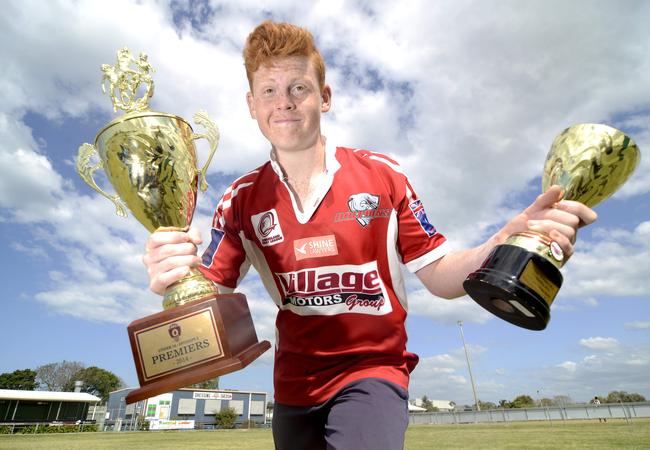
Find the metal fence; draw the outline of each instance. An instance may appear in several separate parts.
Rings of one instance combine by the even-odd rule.
[[[531,421],[543,421],[605,419],[623,419],[628,421],[644,417],[650,417],[650,402],[642,402],[638,403],[624,403],[602,404],[598,406],[590,404],[586,405],[558,406],[510,409],[497,409],[482,411],[460,411],[427,413],[425,412],[409,413],[409,421],[410,425],[423,424],[450,424]]]

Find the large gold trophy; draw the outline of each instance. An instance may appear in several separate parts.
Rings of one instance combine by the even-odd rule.
[[[542,330],[546,327],[550,318],[550,307],[562,284],[563,278],[560,269],[566,260],[561,248],[546,234],[530,231],[512,234],[504,244],[495,247],[479,269],[469,275],[464,284],[465,291],[480,305],[500,318],[521,327],[533,330]],[[579,124],[568,128],[556,137],[546,158],[542,180],[542,189],[544,193],[552,184],[563,187],[564,199],[577,201],[592,207],[609,197],[624,184],[636,167],[640,158],[640,153],[634,141],[622,132],[607,125],[593,124]]]
[[[219,141],[218,129],[205,112],[198,112],[193,119],[208,130],[203,134],[194,134],[191,127],[182,117],[148,110],[148,102],[153,93],[152,68],[145,53],[134,59],[127,47],[117,51],[117,65],[102,64],[102,90],[109,93],[115,110],[122,109],[127,113],[110,122],[97,134],[94,145],[84,144],[80,146],[77,161],[77,171],[86,183],[115,204],[118,215],[126,216],[125,203],[136,218],[151,232],[158,230],[188,230],[194,213],[199,180],[203,191],[207,188],[206,173]],[[214,285],[196,269],[191,269],[189,274],[168,288],[163,297],[163,311],[135,321],[127,327],[138,377],[141,387],[127,395],[126,402],[131,403],[240,369],[254,360],[270,347],[269,341],[258,342],[246,298],[241,294],[218,294]],[[198,170],[194,140],[205,137],[211,146],[204,168]],[[109,195],[97,185],[93,177],[95,171],[102,168],[118,195]],[[94,164],[90,161],[94,154],[99,156],[99,162]]]

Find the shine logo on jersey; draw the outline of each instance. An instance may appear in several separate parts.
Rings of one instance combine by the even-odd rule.
[[[288,309],[299,315],[332,315],[350,313],[357,313],[375,315],[384,315],[390,313],[392,309],[385,287],[379,275],[376,261],[360,265],[351,265],[329,266],[306,269],[299,271],[275,274],[281,289],[283,309]]]
[[[251,216],[251,221],[257,237],[260,242],[264,246],[270,246],[278,244],[284,241],[284,236],[281,229],[276,210],[272,209],[262,213]]]
[[[310,258],[317,258],[321,257],[334,256],[338,255],[338,250],[335,235],[326,235],[299,239],[294,241],[294,253],[297,261]]]
[[[430,237],[434,236],[437,232],[434,226],[430,223],[428,219],[423,205],[421,200],[415,200],[409,204],[409,207],[422,228],[427,234]]]

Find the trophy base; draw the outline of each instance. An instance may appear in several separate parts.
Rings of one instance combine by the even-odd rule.
[[[503,244],[494,248],[481,267],[466,278],[463,286],[468,295],[484,308],[498,317],[520,327],[532,330],[544,330],[550,319],[550,306],[562,284],[563,278],[558,268],[538,254],[513,245]]]
[[[253,323],[245,296],[241,294],[219,294],[151,315],[133,322],[127,327],[140,387],[126,396],[126,403],[132,403],[238,370],[245,367],[271,347],[269,341],[258,342]]]

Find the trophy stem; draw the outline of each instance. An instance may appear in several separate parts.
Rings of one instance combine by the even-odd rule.
[[[188,274],[168,287],[164,294],[163,301],[163,307],[165,310],[177,307],[195,301],[212,297],[218,294],[216,286],[197,269],[191,268]]]
[[[559,269],[562,268],[566,260],[562,251],[558,244],[556,243],[546,234],[534,231],[523,231],[512,235],[503,243],[519,247],[535,253],[544,258]]]

